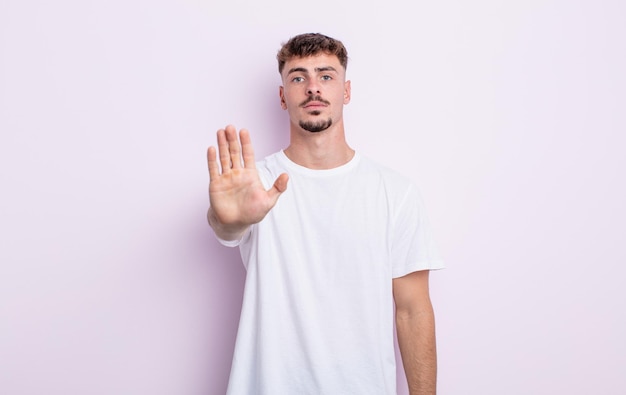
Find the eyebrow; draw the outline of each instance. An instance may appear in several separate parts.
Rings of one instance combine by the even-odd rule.
[[[313,70],[316,72],[320,72],[331,71],[337,72],[337,71],[334,67],[330,66],[326,66],[322,67],[317,67]],[[300,67],[296,67],[291,69],[290,69],[287,74],[288,75],[295,72],[309,73],[309,72],[306,68]]]

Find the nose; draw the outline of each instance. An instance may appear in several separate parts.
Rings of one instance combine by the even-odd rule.
[[[312,80],[310,80],[308,85],[307,88],[307,95],[318,95],[322,92],[320,92],[320,88],[316,81]]]

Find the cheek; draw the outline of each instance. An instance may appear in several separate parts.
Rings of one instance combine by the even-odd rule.
[[[283,97],[284,102],[287,107],[291,107],[296,106],[298,105],[300,101],[298,95],[292,90],[288,91],[286,91]]]
[[[348,96],[346,92],[342,91],[341,92],[337,92],[337,93],[333,98],[335,103],[341,103],[346,104],[347,99],[348,101]]]

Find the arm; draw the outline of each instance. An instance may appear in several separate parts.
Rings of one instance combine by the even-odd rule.
[[[429,270],[424,270],[411,273],[407,275],[393,280],[393,291],[396,307],[396,327],[401,355],[409,389],[411,395],[436,395],[437,358],[436,353],[435,328],[434,311],[430,300],[428,283],[429,277]]]
[[[243,128],[239,134],[239,140],[234,126],[230,125],[223,129],[218,130],[217,136],[219,155],[219,164],[215,147],[209,147],[207,157],[210,180],[209,189],[210,207],[207,214],[208,221],[218,237],[224,240],[236,240],[244,233],[249,226],[262,220],[275,204],[280,194],[286,190],[288,178],[287,174],[282,174],[278,177],[270,190],[265,190],[256,169],[253,149],[248,131]]]

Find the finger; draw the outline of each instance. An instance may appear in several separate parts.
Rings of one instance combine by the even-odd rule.
[[[244,167],[250,169],[255,169],[255,163],[254,152],[249,132],[245,129],[240,130],[240,137]]]
[[[274,205],[281,194],[287,189],[287,185],[289,177],[287,173],[282,173],[275,181],[272,187],[268,192],[269,197],[272,201],[272,205]]]
[[[218,177],[219,177],[219,170],[216,156],[216,152],[215,147],[212,146],[208,148],[207,155],[208,169],[209,171],[210,181],[212,181]]]
[[[235,169],[241,168],[241,148],[240,144],[235,127],[231,125],[228,125],[225,131],[228,142],[228,146],[230,158],[231,166],[234,170]]]
[[[231,162],[229,152],[229,145],[225,133],[225,129],[220,129],[217,133],[217,137],[219,154],[219,158],[222,170],[222,174],[229,172],[231,167]]]

